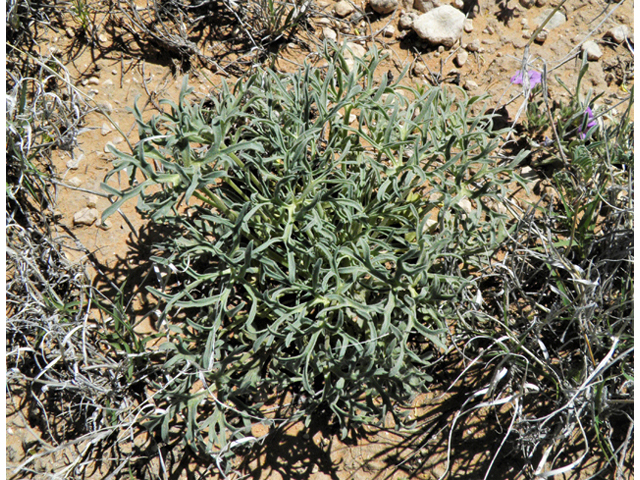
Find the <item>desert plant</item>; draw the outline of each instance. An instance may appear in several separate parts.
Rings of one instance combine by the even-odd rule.
[[[485,271],[479,281],[479,301],[470,298],[460,310],[458,343],[469,361],[481,363],[494,372],[491,382],[472,394],[456,419],[482,408],[512,404],[508,417],[509,425],[491,463],[501,454],[518,455],[531,474],[549,477],[577,470],[597,453],[601,461],[592,479],[610,472],[620,479],[628,465],[629,453],[633,448],[633,320],[633,217],[632,212],[633,184],[633,124],[630,118],[632,96],[626,99],[625,111],[617,118],[610,116],[597,125],[591,117],[605,112],[587,112],[588,102],[580,99],[577,88],[572,92],[571,113],[558,124],[560,142],[546,146],[555,159],[567,158],[553,173],[548,191],[538,201],[519,211],[518,223],[503,246],[504,258]],[[507,439],[513,439],[519,448],[509,449]],[[579,78],[587,71],[583,64]],[[491,478],[491,467],[484,478]]]
[[[191,105],[186,80],[177,104],[164,100],[171,110],[146,122],[135,108],[141,139],[131,154],[116,151],[115,169],[109,173],[103,187],[117,198],[105,218],[127,199],[138,198],[138,208],[153,221],[164,224],[171,234],[155,244],[153,261],[167,273],[162,288],[151,290],[163,305],[161,318],[170,341],[160,346],[168,353],[165,369],[172,390],[160,389],[154,400],[162,412],[149,416],[149,427],[159,429],[165,442],[173,435],[183,435],[188,444],[219,456],[248,437],[252,423],[290,421],[332,411],[343,435],[360,424],[382,421],[387,413],[403,421],[395,405],[428,388],[431,362],[446,347],[446,334],[455,303],[506,233],[506,216],[487,207],[502,200],[506,182],[526,152],[513,159],[491,156],[498,143],[490,114],[469,115],[482,98],[457,99],[442,89],[417,90],[389,82],[385,74],[377,85],[373,76],[381,60],[375,49],[366,60],[348,58],[327,46],[328,70],[306,67],[291,75],[263,69],[231,89],[224,83],[216,95]],[[273,418],[264,405],[269,398],[288,394],[294,407],[282,418]],[[108,180],[124,171],[129,175],[129,186],[119,191]]]

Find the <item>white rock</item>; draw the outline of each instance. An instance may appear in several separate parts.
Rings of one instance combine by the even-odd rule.
[[[548,36],[548,31],[545,29],[543,29],[537,34],[535,39],[534,40],[536,43],[541,44],[542,44],[547,40]]]
[[[472,205],[470,201],[467,197],[463,197],[459,200],[458,204],[462,209],[468,213],[470,213],[474,210]]]
[[[436,229],[438,225],[438,221],[433,219],[427,219],[424,226],[423,231],[424,232],[433,233]]]
[[[335,14],[339,17],[343,18],[349,15],[355,11],[355,7],[351,3],[346,0],[341,0],[335,5],[334,10]]]
[[[536,0],[536,6],[538,7],[542,7],[546,5],[547,4],[547,0]]]
[[[110,79],[108,79],[103,82],[103,86],[110,86],[114,85],[114,82]]]
[[[93,76],[88,79],[88,84],[91,85],[99,85],[100,81],[98,77]]]
[[[458,67],[461,67],[467,62],[468,58],[468,54],[466,51],[462,50],[456,55],[455,60],[455,62]]]
[[[330,19],[326,17],[323,17],[317,20],[316,19],[316,24],[323,27],[332,25],[331,19]]]
[[[111,150],[108,148],[111,147],[115,148],[115,145],[111,142],[110,141],[106,143],[104,149],[104,153],[111,153]]]
[[[66,164],[67,168],[70,169],[74,170],[79,168],[79,165],[84,156],[82,153],[79,157],[69,160]]]
[[[106,35],[101,33],[101,34],[98,35],[98,40],[103,43],[107,42],[108,38]]]
[[[524,179],[530,180],[534,180],[538,178],[537,174],[536,173],[531,167],[527,166],[523,167],[522,168],[520,174]]]
[[[414,12],[409,12],[407,13],[403,13],[400,17],[398,24],[398,28],[402,30],[406,30],[411,29],[414,21],[418,18],[418,14]]]
[[[74,225],[92,225],[99,217],[99,213],[97,209],[93,208],[85,207],[80,210],[74,214],[73,221]]]
[[[619,44],[625,41],[625,39],[629,37],[629,28],[624,25],[619,25],[614,27],[613,27],[608,30],[605,35],[606,37],[610,37],[613,41]]]
[[[102,135],[105,136],[109,134],[112,130],[110,126],[105,121],[102,125],[101,130],[100,130]]]
[[[602,57],[603,53],[597,43],[592,40],[584,42],[581,48],[581,52],[586,52],[587,60],[592,61],[597,61]]]
[[[529,9],[534,6],[535,1],[536,0],[520,0],[520,5],[527,9]]]
[[[413,7],[414,9],[424,13],[426,13],[438,7],[443,6],[441,0],[414,0]]]
[[[352,53],[354,57],[360,58],[364,57],[366,53],[366,50],[362,46],[352,42],[347,42],[346,47],[351,50],[351,52],[347,51],[346,52],[347,56],[348,55],[352,52]]]
[[[567,20],[565,15],[561,11],[556,11],[545,26],[544,28],[549,31],[550,31],[565,23]],[[542,12],[534,21],[536,27],[541,25],[553,11],[555,9],[547,9]]]
[[[378,13],[382,14],[386,14],[390,13],[394,11],[398,5],[398,0],[369,0],[370,5],[373,10]]]
[[[335,42],[337,41],[337,34],[333,29],[326,27],[322,29],[322,37],[327,40]]]
[[[473,21],[471,19],[467,18],[466,18],[463,25],[463,28],[466,33],[471,33],[474,29]]]
[[[393,37],[395,33],[395,28],[391,25],[387,25],[382,31],[382,35],[385,37]]]
[[[79,187],[82,183],[81,179],[77,177],[74,176],[67,181],[67,184],[74,187]]]
[[[98,198],[96,195],[92,194],[90,194],[89,196],[88,194],[86,205],[89,208],[95,208],[97,204]]]
[[[468,91],[476,90],[478,88],[478,84],[475,81],[471,80],[466,80],[464,84],[463,88]]]
[[[116,69],[113,69],[111,72],[111,74],[115,76],[118,73]]]
[[[481,48],[481,44],[479,39],[476,38],[466,46],[466,50],[470,52],[476,52]]]
[[[447,47],[451,47],[461,38],[463,31],[465,16],[461,11],[449,5],[445,5],[436,8],[420,16],[413,24],[413,29],[419,37],[428,41],[433,44],[442,45]]]
[[[454,0],[451,5],[460,10],[462,10],[464,7],[464,0]]]
[[[108,229],[112,228],[112,223],[107,219],[108,220],[104,220],[104,222],[99,222],[98,227],[104,230],[110,230]]]
[[[420,76],[425,72],[426,68],[426,66],[422,63],[416,63],[413,69],[413,72],[415,76]]]

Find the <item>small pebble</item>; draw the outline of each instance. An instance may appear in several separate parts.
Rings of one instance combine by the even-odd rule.
[[[68,186],[69,185],[77,188],[78,187],[82,184],[82,182],[80,178],[74,176],[67,181]]]
[[[600,48],[596,42],[592,40],[584,42],[581,48],[581,52],[586,52],[587,60],[592,61],[596,61],[600,59],[603,54]]]
[[[473,207],[470,201],[467,197],[463,197],[459,200],[458,204],[462,209],[468,213],[470,213],[473,211]]]
[[[95,208],[97,204],[98,198],[96,195],[92,194],[89,194],[87,198],[86,206],[90,208]]]
[[[472,80],[466,80],[464,84],[464,89],[468,91],[474,90],[478,88],[478,84]]]
[[[523,30],[522,33],[522,37],[525,39],[530,39],[532,35],[532,33],[528,30]]]
[[[90,85],[99,85],[100,81],[98,77],[93,76],[88,79],[87,82]]]
[[[81,155],[80,157],[70,160],[66,163],[66,166],[68,169],[75,170],[79,168],[79,164],[83,156]]]
[[[471,19],[467,18],[468,19],[465,19],[463,26],[464,31],[467,33],[471,33],[473,30],[474,29],[473,22]]]
[[[102,222],[99,222],[98,227],[104,230],[108,230],[112,228],[112,224],[110,220],[107,219]]]
[[[419,76],[423,75],[426,69],[426,67],[424,64],[420,63],[417,63],[414,65],[413,72],[415,76]]]
[[[529,9],[534,6],[535,0],[520,0],[520,3],[524,8]]]
[[[111,150],[108,148],[111,147],[115,148],[115,145],[111,142],[107,142],[105,145],[104,149],[104,153],[111,153]]]
[[[326,27],[322,29],[322,35],[325,40],[336,42],[337,40],[337,34],[333,29]]]
[[[536,6],[538,7],[542,7],[546,5],[547,4],[547,0],[536,0]]]
[[[464,0],[454,0],[452,4],[454,7],[460,10],[462,10],[464,7]]]
[[[111,72],[111,74],[115,76],[118,73],[116,69],[113,69]]]
[[[332,23],[330,19],[326,17],[322,17],[316,21],[316,24],[319,26],[323,26],[323,27],[327,26],[331,26]]]
[[[625,41],[625,39],[629,37],[629,28],[624,25],[619,25],[614,27],[613,27],[608,30],[605,35],[606,37],[610,37],[614,42],[619,44]]]
[[[480,48],[480,40],[476,38],[466,46],[466,50],[470,52],[477,52]]]
[[[336,4],[334,8],[334,12],[338,17],[343,18],[349,15],[355,11],[355,7],[351,3],[346,0],[342,0]]]
[[[108,79],[103,82],[103,86],[110,86],[114,85],[113,81],[110,79]]]
[[[466,51],[462,50],[456,55],[455,62],[458,67],[461,67],[467,62],[468,58],[468,54]]]
[[[74,214],[73,219],[74,225],[92,225],[99,217],[99,213],[97,209],[93,208],[85,207],[80,210]]]
[[[393,37],[395,33],[395,29],[393,26],[389,25],[382,30],[382,35],[385,37]]]
[[[548,32],[544,29],[538,33],[534,41],[539,44],[542,44],[547,40],[548,36]]]
[[[106,43],[108,39],[106,35],[104,34],[99,34],[98,37],[99,42]]]

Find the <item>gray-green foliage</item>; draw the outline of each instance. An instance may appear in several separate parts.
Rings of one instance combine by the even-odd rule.
[[[443,89],[418,90],[388,83],[386,74],[377,85],[373,75],[381,59],[376,52],[350,66],[341,52],[327,52],[328,69],[307,67],[291,75],[262,70],[231,88],[223,84],[218,95],[199,104],[189,104],[186,80],[178,105],[165,100],[171,111],[145,122],[135,109],[141,139],[131,155],[121,152],[109,177],[125,170],[133,181],[123,192],[105,184],[105,188],[119,198],[104,215],[112,214],[123,201],[137,196],[139,208],[171,233],[155,245],[154,263],[174,276],[153,293],[164,306],[161,321],[166,322],[169,341],[165,343],[168,386],[160,386],[154,402],[163,410],[149,418],[167,440],[172,427],[182,428],[187,442],[213,452],[248,434],[250,423],[265,420],[264,398],[291,393],[296,408],[289,420],[327,409],[335,413],[345,435],[349,427],[380,420],[389,412],[402,421],[394,405],[429,387],[431,355],[446,348],[447,320],[451,318],[461,291],[472,285],[472,276],[505,235],[505,218],[486,206],[501,199],[511,171],[526,153],[505,161],[491,155],[498,145],[488,113],[469,114],[471,108],[480,106],[478,97],[457,100]],[[465,196],[476,204],[467,212],[458,204]]]

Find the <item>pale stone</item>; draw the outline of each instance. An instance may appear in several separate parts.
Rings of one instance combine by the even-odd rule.
[[[113,69],[111,72],[111,74],[115,76],[118,73],[116,69]]]
[[[105,136],[112,132],[112,130],[110,126],[105,121],[102,125],[101,129],[100,131],[103,136]]]
[[[602,57],[603,53],[602,51],[596,42],[592,40],[584,42],[581,48],[582,52],[586,52],[587,60],[592,61],[597,61]]]
[[[382,30],[382,35],[385,37],[393,37],[395,33],[395,29],[393,26],[389,25]]]
[[[527,9],[529,9],[534,6],[535,1],[536,0],[520,0],[520,5]]]
[[[99,42],[101,42],[103,43],[107,42],[108,38],[105,34],[99,34],[98,37]]]
[[[455,62],[458,67],[461,67],[467,62],[468,58],[468,54],[466,51],[462,50],[456,55]]]
[[[85,207],[80,210],[74,214],[73,221],[74,225],[92,225],[99,217],[99,213],[97,209],[93,208]]]
[[[451,47],[461,38],[463,31],[465,16],[462,12],[449,5],[445,5],[436,8],[422,15],[415,20],[412,27],[419,37],[428,41],[433,44]]]
[[[547,4],[547,0],[536,0],[536,6],[538,7],[542,7],[546,5]]]
[[[547,40],[548,36],[548,31],[545,29],[543,29],[543,30],[539,32],[534,40],[536,43],[541,44],[542,44]]]
[[[387,14],[393,12],[397,8],[398,4],[398,0],[370,0],[370,5],[372,9],[376,12],[380,14]]]
[[[112,224],[108,219],[101,222],[99,222],[98,227],[104,230],[110,230],[108,229],[112,228]]]
[[[398,24],[398,28],[403,30],[407,30],[412,28],[414,21],[418,18],[418,14],[414,12],[410,12],[406,13],[403,13],[400,17]]]
[[[115,145],[111,142],[107,142],[104,148],[104,153],[111,153],[111,151],[109,147],[111,147],[115,148]]]
[[[76,177],[71,177],[67,182],[68,186],[69,185],[77,188],[78,187],[82,184],[82,180],[80,178]]]
[[[413,72],[415,76],[419,76],[423,75],[426,69],[426,66],[422,63],[416,63],[413,69]]]
[[[467,18],[466,18],[463,25],[463,28],[466,33],[471,33],[474,29],[473,21],[471,19]]]
[[[89,194],[87,198],[86,206],[90,208],[95,208],[97,204],[98,198],[96,195],[92,194]]]
[[[337,41],[337,34],[333,29],[326,27],[322,29],[322,35],[324,39],[335,42]]]
[[[110,79],[108,79],[103,82],[103,86],[113,86],[114,84],[114,82]]]
[[[424,226],[423,231],[424,232],[432,233],[436,230],[438,225],[438,221],[433,219],[427,219]]]
[[[530,167],[528,166],[524,166],[526,167],[522,167],[520,174],[524,179],[531,180],[537,179],[537,175],[535,171]]]
[[[480,48],[481,45],[480,40],[476,38],[466,46],[466,50],[470,52],[477,52],[481,47]]]
[[[463,197],[459,200],[458,204],[465,212],[470,213],[474,210],[472,205],[470,201],[467,197]]]
[[[438,7],[443,6],[441,0],[414,0],[413,7],[414,9],[424,13],[426,13]]]
[[[355,7],[351,3],[346,0],[342,0],[336,4],[334,8],[334,12],[338,17],[343,18],[349,15],[355,11]]]
[[[466,80],[464,84],[464,89],[468,91],[476,90],[478,88],[478,84],[475,81],[471,80]]]
[[[84,156],[82,153],[79,157],[69,160],[66,164],[67,168],[73,170],[78,169],[81,161]]]
[[[332,24],[331,20],[330,19],[326,17],[323,17],[315,21],[318,26],[331,26]]]
[[[544,28],[549,31],[553,30],[563,24],[567,21],[566,17],[561,11],[556,11],[545,26]],[[534,21],[535,25],[538,26],[542,25],[547,18],[552,13],[554,9],[547,9],[540,14]]]
[[[452,6],[453,6],[458,9],[461,10],[464,8],[464,0],[454,0],[452,4]]]
[[[605,35],[606,37],[610,37],[614,42],[619,44],[625,41],[625,39],[629,37],[629,28],[624,25],[619,25],[614,27],[613,27],[608,30]]]

